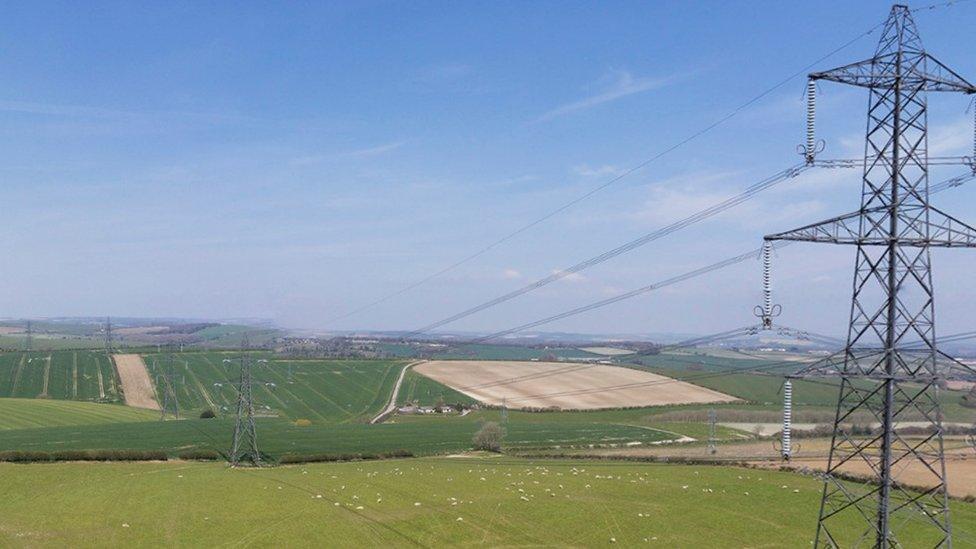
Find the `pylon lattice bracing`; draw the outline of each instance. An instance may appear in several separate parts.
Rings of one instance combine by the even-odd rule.
[[[787,232],[767,236],[766,240],[792,240],[855,245],[856,255],[848,337],[842,357],[832,373],[842,379],[816,537],[817,547],[899,546],[909,529],[913,546],[949,547],[952,539],[948,507],[938,384],[945,378],[936,341],[930,247],[976,247],[976,230],[929,205],[927,131],[927,92],[976,93],[971,84],[925,52],[910,11],[906,6],[893,6],[873,58],[809,76],[813,80],[825,80],[867,88],[869,97],[861,203],[859,211]],[[914,482],[931,488],[914,490],[897,483],[898,474],[909,466],[928,478]],[[896,430],[899,421],[922,421],[931,427],[925,435],[911,438]],[[851,421],[866,415],[879,426],[865,435],[852,433]],[[872,482],[854,483],[841,480],[845,473],[867,474]]]
[[[246,462],[258,466],[262,464],[261,456],[258,450],[252,390],[252,378],[250,357],[248,355],[248,341],[245,334],[242,341],[242,347],[240,361],[240,375],[238,389],[239,389],[236,413],[236,418],[229,461],[232,466],[237,466]]]

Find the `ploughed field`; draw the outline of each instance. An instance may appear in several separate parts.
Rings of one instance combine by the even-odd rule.
[[[745,547],[805,547],[813,537],[821,484],[815,479],[790,473],[725,467],[460,457],[301,465],[266,469],[230,469],[220,464],[186,463],[144,463],[11,465],[0,463],[0,482],[7,488],[0,504],[0,545],[14,547],[276,546],[303,547],[339,546],[347,547],[476,545],[497,546],[574,546]],[[954,501],[952,507],[957,547],[972,546],[976,506]],[[900,540],[906,547],[925,546],[927,541],[910,532]]]
[[[739,399],[723,393],[642,370],[615,366],[585,363],[514,362],[508,361],[432,361],[416,365],[415,371],[470,397],[494,405],[505,405],[511,408],[535,408],[588,409],[733,402]]]

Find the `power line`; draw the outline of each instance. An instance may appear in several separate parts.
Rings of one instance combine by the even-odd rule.
[[[452,344],[436,353],[441,355],[456,348],[485,342],[580,314],[639,296],[670,285],[710,273],[717,270],[740,263],[758,256],[763,249],[759,248],[667,279],[608,298],[514,327],[494,332],[484,336]],[[931,186],[929,195],[960,186],[976,178],[976,174],[966,174],[947,179]],[[800,335],[819,342],[831,344],[843,342],[839,339],[806,331],[796,331]],[[774,248],[779,249],[789,244],[789,241],[779,241],[773,244]]]
[[[644,168],[663,157],[695,140],[727,122],[745,110],[795,79],[805,75],[810,69],[876,31],[883,24],[879,24],[858,35],[779,81],[736,107],[723,116],[664,149],[613,178],[505,235],[480,249],[421,279],[350,311],[334,317],[326,321],[326,325],[348,318],[404,294],[429,282],[469,262],[589,198],[610,186]]]
[[[757,194],[777,184],[797,176],[810,167],[803,164],[797,164],[779,172],[752,185],[740,193],[732,197],[697,212],[680,220],[655,230],[629,242],[573,265],[527,285],[456,314],[427,325],[406,335],[405,338],[411,338],[495,306],[597,265],[721,213],[752,198]]]

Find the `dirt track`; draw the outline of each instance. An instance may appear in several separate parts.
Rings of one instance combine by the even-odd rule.
[[[416,366],[415,371],[483,402],[495,405],[505,404],[511,408],[535,408],[558,407],[564,409],[589,409],[695,403],[730,402],[738,400],[734,397],[691,384],[647,372],[622,367],[592,364],[500,361],[432,361]]]
[[[159,410],[160,406],[155,399],[154,389],[146,367],[140,355],[132,354],[114,354],[113,358],[119,376],[126,405],[139,408]]]

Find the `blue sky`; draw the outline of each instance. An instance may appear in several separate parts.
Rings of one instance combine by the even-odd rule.
[[[0,175],[3,181],[2,316],[96,315],[272,318],[286,327],[318,329],[410,329],[429,323],[642,235],[801,160],[794,152],[803,135],[802,78],[792,81],[726,124],[526,233],[416,291],[332,325],[326,321],[429,274],[600,184],[727,113],[737,105],[884,19],[890,6],[881,2],[784,3],[780,2],[372,2],[273,4],[216,2],[24,3],[6,7],[0,28]],[[810,173],[724,215],[451,327],[466,330],[497,330],[586,303],[756,248],[762,235],[856,209],[860,176],[851,170]],[[603,310],[554,324],[548,329],[591,332],[710,332],[748,324],[759,295],[759,262],[748,263]],[[853,250],[808,245],[782,249],[776,260],[776,296],[787,324],[840,335],[847,320]],[[861,153],[866,101],[864,91],[823,84],[817,123],[829,157],[854,157]],[[928,50],[971,80],[976,79],[971,37],[976,3],[919,13],[916,18]],[[966,330],[972,255],[955,251],[934,254],[941,332]],[[930,99],[931,149],[944,154],[970,154],[973,116],[963,96],[937,96]],[[939,204],[962,219],[976,220],[976,190],[959,188],[938,196]],[[871,56],[877,33],[822,63],[826,69]],[[962,169],[934,172],[933,183]]]

